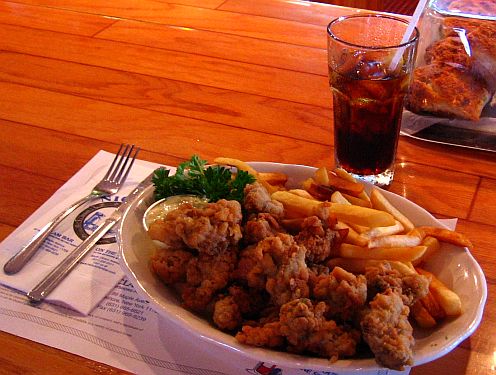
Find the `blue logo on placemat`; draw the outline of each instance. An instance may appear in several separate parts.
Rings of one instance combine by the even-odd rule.
[[[99,226],[121,203],[120,199],[116,199],[113,201],[105,201],[93,205],[87,208],[78,214],[73,223],[73,229],[77,236],[82,240],[84,240],[92,234]],[[108,244],[116,242],[116,234],[115,230],[110,230],[106,235],[97,242],[97,244]]]

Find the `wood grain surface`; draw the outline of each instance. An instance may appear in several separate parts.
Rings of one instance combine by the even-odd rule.
[[[121,142],[137,143],[142,147],[141,159],[175,165],[196,152],[208,160],[220,155],[246,159],[333,167],[332,101],[327,78],[326,26],[332,18],[362,10],[304,1],[276,0],[24,0],[0,1],[0,133],[0,240],[7,236],[101,149],[114,153]],[[481,327],[445,357],[412,369],[411,374],[494,374],[496,366],[496,251],[496,155],[400,138],[395,179],[390,189],[422,206],[440,218],[459,218],[458,229],[470,237],[475,246],[473,253],[487,276],[489,295]],[[5,333],[0,331],[0,374],[124,374],[121,370]]]

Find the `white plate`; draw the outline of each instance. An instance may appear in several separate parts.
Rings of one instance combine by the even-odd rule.
[[[259,361],[263,361],[292,368],[310,368],[314,370],[370,370],[380,368],[373,359],[344,359],[331,364],[325,359],[302,356],[242,345],[231,336],[217,329],[201,318],[181,307],[178,298],[152,274],[149,268],[149,261],[153,248],[152,242],[143,228],[142,220],[145,210],[153,201],[153,186],[142,192],[142,198],[132,205],[121,221],[118,233],[118,240],[121,257],[121,264],[127,276],[141,296],[150,301],[157,312],[170,323],[178,325],[187,330],[192,335],[214,345],[221,355],[243,356]],[[484,275],[480,267],[467,249],[447,244],[442,244],[442,250],[433,256],[426,268],[435,274],[461,297],[464,311],[460,317],[443,323],[435,329],[427,331],[416,329],[414,334],[416,339],[414,363],[418,365],[434,360],[450,352],[462,341],[473,333],[480,323],[487,295],[487,287]],[[386,197],[417,225],[427,225],[443,227],[444,226],[425,210],[404,198],[383,190]],[[315,168],[306,166],[270,163],[254,162],[250,163],[256,170],[282,172],[290,176],[288,186],[298,187],[298,183],[313,175]]]

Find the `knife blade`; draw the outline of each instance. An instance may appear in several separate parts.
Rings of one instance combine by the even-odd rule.
[[[58,284],[69,274],[76,265],[93,247],[124,215],[129,208],[139,197],[143,190],[152,184],[152,178],[156,171],[164,167],[155,170],[142,181],[137,186],[126,198],[124,202],[88,237],[79,245],[59,264],[26,295],[31,302],[40,302],[53,291]]]

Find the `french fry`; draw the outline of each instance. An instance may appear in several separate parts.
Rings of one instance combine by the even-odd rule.
[[[347,223],[358,233],[361,234],[366,232],[371,229],[368,227],[355,224],[351,223]]]
[[[412,262],[402,262],[404,266],[405,265],[409,270],[409,273],[412,274],[417,274],[417,272]],[[404,273],[406,274],[406,272],[401,272]]]
[[[327,186],[329,183],[328,171],[327,170],[325,167],[321,167],[315,172],[314,177],[315,183]]]
[[[330,201],[334,203],[347,204],[351,204],[343,195],[341,192],[337,191],[335,191],[332,195]]]
[[[333,172],[338,176],[341,178],[346,180],[350,182],[357,182],[355,178],[342,168],[335,168]],[[365,200],[370,202],[370,198],[364,189],[358,196],[359,199]]]
[[[266,181],[260,178],[258,173],[255,169],[245,162],[237,159],[224,157],[218,157],[214,159],[214,163],[222,165],[226,165],[235,167],[239,170],[245,171],[252,175],[266,188],[269,193],[273,193],[279,189]]]
[[[332,195],[331,198],[331,202],[346,206],[347,205],[353,206],[339,191],[335,191]],[[358,224],[354,221],[349,222],[343,219],[343,221],[350,225],[356,231],[360,233],[367,231],[371,227],[377,227],[377,225],[366,225]],[[389,220],[388,218],[388,222],[392,222]],[[359,227],[355,226],[358,225]],[[369,207],[364,207],[367,208]]]
[[[287,191],[277,191],[272,194],[272,199],[276,200],[282,203],[285,209],[286,213],[286,218],[293,218],[313,216],[316,215],[322,218],[325,218],[320,216],[322,213],[321,206],[324,203],[313,199],[306,198],[299,195],[294,194]]]
[[[370,203],[370,198],[366,191],[365,190],[361,192],[358,196],[358,198],[362,199],[363,200],[369,201]]]
[[[461,315],[462,311],[462,305],[461,301],[459,297],[455,292],[450,289],[443,283],[433,274],[425,270],[420,268],[415,268],[419,274],[432,278],[431,279],[429,290],[437,301],[446,314],[447,317],[455,317]]]
[[[364,207],[368,207],[371,208],[372,206],[370,200],[366,200],[359,197],[357,197],[344,193],[343,192],[342,196],[352,204],[357,205]]]
[[[318,184],[314,182],[307,185],[305,185],[305,189],[312,195],[316,197],[321,200],[331,200],[333,193],[343,191],[343,190],[337,187],[329,185]],[[358,205],[366,207],[370,207],[372,206],[370,202],[359,198],[349,194],[343,192],[342,195],[352,204]]]
[[[222,165],[226,165],[235,167],[239,170],[242,170],[247,172],[251,174],[256,177],[258,176],[258,173],[255,169],[245,162],[237,159],[224,157],[218,157],[214,159],[214,163]]]
[[[422,328],[433,328],[437,323],[435,319],[429,314],[428,310],[424,307],[420,301],[417,301],[410,309],[412,315],[417,324]]]
[[[319,189],[318,185],[319,186],[328,187],[330,191],[338,190],[354,196],[357,196],[364,191],[364,185],[357,182],[350,174],[348,178],[342,178],[333,172],[329,173],[325,167],[320,167],[322,168],[317,169],[314,175],[314,180],[317,187],[313,187],[314,190]]]
[[[338,221],[336,225],[336,229],[342,229],[346,228],[348,229],[348,233],[347,237],[343,240],[343,242],[360,246],[364,247],[367,246],[368,240],[355,231],[355,230],[345,223]]]
[[[440,249],[440,243],[435,237],[429,236],[425,236],[421,243],[422,245],[427,247],[426,251],[422,257],[414,261],[414,266],[417,266],[425,262],[436,252]]]
[[[414,224],[385,198],[385,196],[377,189],[373,189],[370,196],[372,204],[372,207],[381,210],[385,211],[391,214],[397,221],[401,222],[406,232],[408,232],[414,229]]]
[[[391,235],[372,238],[369,241],[368,246],[369,248],[384,247],[388,247],[417,246],[421,244],[425,236],[425,234],[421,229],[415,228],[406,235]]]
[[[316,200],[313,196],[308,193],[309,192],[303,189],[291,189],[287,191],[289,192],[296,195],[309,199]]]
[[[422,245],[427,247],[426,253],[419,259],[416,262],[418,263],[428,261],[429,257],[440,249],[440,244],[438,240],[434,237],[430,236],[426,236],[422,241]]]
[[[363,201],[361,199],[348,195],[344,194],[339,191],[334,191],[334,192],[331,196],[330,202],[350,205],[354,204],[355,205],[364,207],[371,208],[371,205],[366,204],[365,202],[360,204],[356,204],[358,200],[359,201]],[[367,229],[362,229],[361,232],[365,231]]]
[[[341,168],[335,168],[333,171],[335,174],[341,178],[350,182],[356,183],[357,182],[355,178],[345,170]]]
[[[277,172],[258,172],[258,178],[268,182],[269,184],[277,186],[284,186],[288,180],[288,176],[286,174]]]
[[[420,301],[425,308],[429,313],[436,321],[440,321],[446,318],[446,313],[441,306],[430,290],[429,290],[428,294],[420,299]]]
[[[341,192],[337,191],[336,191],[332,194],[331,198],[331,202],[336,203],[344,204],[347,205],[351,205],[351,204],[344,196]],[[364,226],[362,226],[351,223],[349,223],[349,226],[355,231],[361,234],[369,230],[371,228]]]
[[[341,178],[331,172],[328,176],[329,181],[328,186],[332,187],[336,190],[346,193],[350,195],[357,196],[364,191],[364,185],[360,183],[356,182],[352,182],[345,179]]]
[[[369,227],[393,225],[395,221],[393,217],[388,213],[374,209],[357,206],[341,204],[335,204],[327,202],[321,202],[309,199],[284,191],[277,191],[272,194],[272,198],[280,202],[284,205],[287,214],[296,215],[291,217],[308,216],[316,215],[323,219],[333,215],[338,219],[346,223],[351,223]]]
[[[371,249],[349,244],[342,243],[339,248],[339,256],[346,258],[371,259],[384,260],[391,260],[405,262],[410,262],[421,257],[426,250],[426,246],[400,247],[387,247],[373,248]]]
[[[362,233],[361,234],[369,240],[378,237],[397,234],[402,232],[404,231],[404,227],[403,226],[399,221],[395,221],[395,224],[390,226],[384,227],[378,227],[372,228]]]
[[[418,228],[424,231],[427,236],[431,236],[436,238],[440,241],[450,243],[458,246],[465,247],[472,249],[473,245],[469,239],[464,235],[460,233],[452,231],[447,229],[429,226],[420,226]]]
[[[401,274],[406,275],[417,274],[417,273],[411,262],[399,261],[391,261],[391,260],[387,262],[391,265],[391,268],[396,270],[400,272]]]
[[[422,239],[416,236],[404,235],[388,235],[390,236],[385,236],[373,238],[369,240],[368,246],[369,248],[388,247],[400,247],[409,246],[411,247],[421,245]]]
[[[386,212],[369,208],[358,206],[335,203],[329,203],[328,205],[330,213],[334,214],[338,219],[350,225],[353,224],[369,228],[373,227],[393,225],[395,222],[393,216]]]

